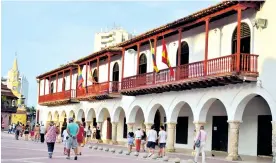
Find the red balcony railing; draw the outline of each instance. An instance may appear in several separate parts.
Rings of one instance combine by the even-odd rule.
[[[229,74],[234,73],[238,73],[243,74],[245,73],[258,75],[257,66],[257,61],[258,55],[248,54],[241,54],[240,60],[239,71],[237,71],[237,54],[232,54],[234,55],[225,56],[208,60],[206,64],[206,75],[204,72],[204,61],[196,62],[183,65],[175,67],[173,67],[174,75],[171,77],[169,69],[163,69],[158,73],[152,72],[124,78],[121,84],[122,90],[126,89],[142,87],[143,86],[147,86],[168,83],[173,82],[181,80],[191,80],[204,77],[215,76],[220,76]]]
[[[88,86],[85,88],[78,88],[77,91],[77,96],[78,98],[82,97],[91,96],[97,96],[112,93],[118,93],[120,89],[120,83],[116,81],[111,81],[113,82],[106,82],[98,83]]]
[[[64,100],[68,100],[76,98],[76,90],[65,90],[67,91],[53,93],[40,96],[39,97],[39,103],[51,102],[53,101]]]

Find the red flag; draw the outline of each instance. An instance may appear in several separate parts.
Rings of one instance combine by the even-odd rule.
[[[170,70],[170,76],[174,76],[174,72],[173,69],[170,64],[167,50],[165,40],[163,37],[162,44],[162,62],[168,66]]]

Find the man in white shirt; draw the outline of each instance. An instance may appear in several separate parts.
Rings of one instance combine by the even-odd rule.
[[[154,154],[155,145],[157,138],[157,133],[154,129],[154,125],[152,125],[151,128],[147,133],[147,141],[148,139],[147,146],[148,150],[149,148],[149,153],[148,157],[149,157]]]
[[[46,128],[45,127],[43,123],[40,128],[40,135],[41,143],[44,143],[44,137]]]
[[[165,150],[167,135],[165,131],[164,130],[164,126],[160,126],[160,130],[158,136],[159,134],[158,140],[159,138],[159,149],[160,147],[159,153],[159,157],[163,157],[165,154]]]
[[[136,151],[139,152],[140,152],[141,139],[143,135],[143,133],[140,129],[139,127],[136,132],[135,130],[135,139]]]

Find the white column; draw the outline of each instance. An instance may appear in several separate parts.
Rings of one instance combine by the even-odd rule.
[[[228,121],[229,126],[228,129],[228,156],[226,158],[227,160],[234,161],[241,160],[240,156],[238,154],[238,149],[239,135],[240,121]]]
[[[273,160],[273,161],[271,162],[276,163],[276,121],[272,121],[272,146]]]
[[[133,129],[134,123],[127,123],[127,133],[130,132],[134,132]]]
[[[118,144],[117,139],[117,129],[118,123],[116,122],[112,122],[112,144]]]
[[[167,123],[167,151],[170,152],[175,152],[175,146],[174,148],[175,140],[175,135],[176,127],[176,123]]]

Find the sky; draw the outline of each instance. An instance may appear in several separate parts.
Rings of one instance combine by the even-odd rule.
[[[15,52],[17,52],[18,65],[20,73],[25,75],[29,82],[28,106],[36,106],[38,93],[37,88],[36,76],[58,67],[62,64],[75,60],[93,53],[94,41],[94,33],[101,31],[101,28],[112,28],[114,25],[122,27],[132,34],[135,30],[136,35],[140,34],[152,29],[176,20],[215,4],[219,1],[212,1],[140,1],[134,2],[120,1],[116,2],[112,1],[85,1],[81,2],[63,1],[58,2],[52,1],[31,1],[27,2],[19,1],[2,1],[2,26],[1,75],[6,76],[15,58]]]

